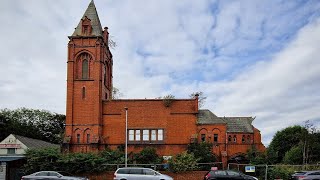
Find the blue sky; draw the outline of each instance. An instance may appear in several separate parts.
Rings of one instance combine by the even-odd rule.
[[[124,98],[152,98],[172,94],[179,98],[188,98],[192,92],[201,91],[208,97],[204,107],[219,116],[256,116],[254,126],[260,129],[264,143],[268,144],[276,131],[295,124],[303,125],[304,121],[310,120],[320,128],[320,0],[279,0],[203,1],[186,0],[180,1],[164,0],[160,1],[152,0],[94,0],[103,26],[108,26],[111,37],[118,45],[112,51],[114,58],[114,84],[124,94]],[[66,86],[67,36],[71,35],[81,18],[90,1],[68,0],[27,0],[1,0],[0,5],[0,52],[1,74],[0,87],[0,108],[15,108],[22,107],[46,109],[54,112],[65,113]]]

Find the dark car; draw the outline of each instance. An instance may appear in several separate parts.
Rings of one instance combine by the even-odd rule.
[[[291,180],[320,180],[320,170],[316,170],[318,171],[302,171],[296,172],[291,176]]]
[[[46,171],[41,171],[25,176],[22,177],[21,180],[36,180],[40,179],[53,180],[88,180],[88,178],[84,177],[76,177],[66,172],[47,171]]]
[[[207,172],[204,177],[204,180],[238,180],[258,180],[258,178],[252,176],[246,175],[240,172],[229,170],[212,170],[208,172]]]

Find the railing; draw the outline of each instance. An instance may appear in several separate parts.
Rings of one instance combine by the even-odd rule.
[[[127,167],[142,167],[149,168],[153,169],[157,171],[164,171],[170,169],[170,165],[168,164],[127,164]],[[223,169],[223,163],[221,162],[213,162],[209,163],[197,163],[198,168],[194,171],[208,171],[212,168],[210,167],[216,167],[219,169]],[[125,167],[125,164],[103,164],[99,167],[103,166],[106,168],[103,168],[111,171],[114,171],[118,169],[118,168]]]
[[[229,163],[228,165],[228,169],[233,170],[239,171],[247,174],[250,175],[258,177],[263,180],[274,179],[275,173],[274,173],[276,169],[282,169],[283,171],[287,170],[287,172],[291,172],[299,171],[304,170],[304,171],[313,170],[319,170],[320,168],[320,164],[316,164],[296,165],[285,165],[281,164],[277,165],[271,165],[261,164],[259,165],[245,164]],[[248,166],[253,166],[255,167],[255,171],[249,173],[245,172],[245,167]],[[288,174],[282,173],[283,174],[277,175],[275,175],[279,178],[284,179],[288,179]],[[290,176],[291,174],[289,173],[289,174]]]

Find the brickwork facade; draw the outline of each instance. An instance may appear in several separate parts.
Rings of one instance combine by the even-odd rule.
[[[67,74],[67,95],[66,128],[64,142],[64,147],[65,151],[74,152],[96,152],[104,149],[107,147],[115,149],[125,143],[125,133],[126,112],[128,123],[128,152],[138,152],[143,148],[147,146],[151,146],[156,148],[158,154],[165,156],[171,156],[186,150],[187,146],[191,143],[204,141],[213,143],[213,147],[212,151],[218,159],[226,163],[230,159],[238,155],[244,154],[254,145],[260,151],[266,150],[261,142],[261,136],[259,131],[251,125],[252,120],[249,120],[244,126],[241,119],[235,120],[229,120],[225,118],[220,118],[208,111],[201,119],[199,114],[198,99],[177,99],[164,103],[165,100],[159,99],[123,99],[115,100],[111,99],[112,93],[112,68],[113,64],[112,55],[109,49],[108,40],[109,33],[107,28],[102,29],[95,7],[92,1],[72,36],[69,37],[68,49]],[[232,125],[236,122],[248,129],[242,131],[237,130],[237,125]]]

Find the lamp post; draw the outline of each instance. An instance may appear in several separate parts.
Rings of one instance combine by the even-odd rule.
[[[125,128],[125,167],[127,167],[127,150],[128,146],[127,148],[128,140],[128,128],[127,130],[128,126],[128,108],[126,107],[124,108],[126,112],[126,118],[125,123],[126,121],[125,125],[126,123]]]

